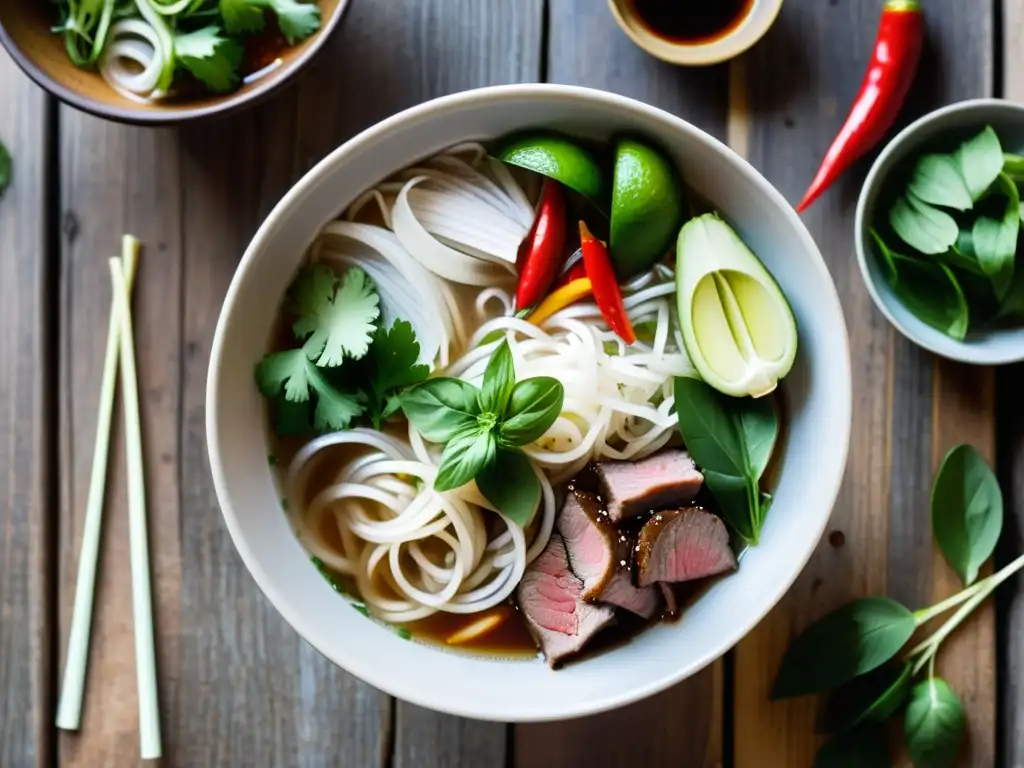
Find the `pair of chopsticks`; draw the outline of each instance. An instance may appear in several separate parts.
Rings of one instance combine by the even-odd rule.
[[[147,759],[161,757],[161,748],[149,566],[145,488],[138,391],[131,312],[131,292],[138,263],[140,244],[133,236],[124,235],[121,256],[109,259],[113,292],[93,460],[66,663],[56,721],[57,728],[72,730],[79,729],[89,648],[89,639],[105,491],[111,420],[119,366],[120,370],[126,439],[131,579],[139,713],[141,757]]]

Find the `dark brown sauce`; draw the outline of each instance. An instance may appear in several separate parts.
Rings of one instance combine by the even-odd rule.
[[[653,34],[671,42],[685,44],[703,44],[722,38],[737,29],[747,17],[754,5],[754,0],[631,0],[635,13],[647,29]]]

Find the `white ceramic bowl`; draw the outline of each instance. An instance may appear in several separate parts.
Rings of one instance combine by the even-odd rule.
[[[909,340],[942,357],[969,364],[998,365],[1024,360],[1024,327],[972,330],[963,341],[956,340],[920,320],[907,309],[897,297],[883,274],[869,231],[884,187],[893,173],[903,173],[907,162],[928,151],[952,151],[958,142],[991,125],[999,136],[1005,152],[1024,152],[1024,106],[1000,99],[976,99],[952,104],[925,115],[900,132],[883,150],[873,165],[862,188],[857,205],[854,236],[859,267],[873,301],[885,317]]]
[[[481,89],[435,100],[389,118],[344,144],[309,172],[280,202],[255,235],[230,286],[216,330],[207,388],[207,433],[212,471],[227,527],[245,563],[270,601],[303,637],[332,661],[383,691],[419,705],[462,716],[503,721],[533,721],[568,718],[613,708],[655,693],[695,673],[740,641],[786,592],[810,556],[826,524],[843,475],[851,423],[851,379],[847,336],[837,293],[814,242],[790,206],[751,166],[721,143],[679,118],[632,100],[594,90],[552,85],[518,85]],[[360,192],[398,169],[461,141],[493,139],[510,131],[542,126],[603,140],[622,129],[645,134],[670,150],[688,183],[721,209],[773,272],[791,301],[799,327],[801,347],[795,368],[785,382],[787,420],[780,476],[760,546],[746,555],[737,573],[714,585],[677,624],[656,625],[628,644],[556,672],[540,661],[503,661],[458,655],[402,639],[349,608],[313,568],[287,522],[267,459],[263,403],[253,383],[253,365],[266,351],[277,305],[318,230],[347,206]]]

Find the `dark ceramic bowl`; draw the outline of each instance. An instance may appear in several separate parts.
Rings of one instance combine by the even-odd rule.
[[[45,0],[0,0],[0,42],[24,72],[43,88],[70,105],[100,117],[123,123],[157,125],[178,123],[223,115],[255,103],[281,87],[306,65],[340,23],[351,0],[317,0],[322,12],[321,28],[314,34],[296,45],[283,50],[266,73],[231,93],[171,98],[155,103],[137,103],[122,96],[109,86],[96,71],[80,69],[68,57],[61,37],[50,30],[58,22],[54,4]]]

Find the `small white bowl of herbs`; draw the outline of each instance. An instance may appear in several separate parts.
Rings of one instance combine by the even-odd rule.
[[[1024,187],[1024,106],[997,99],[980,99],[954,104],[926,115],[902,131],[877,158],[861,192],[856,215],[856,245],[859,264],[871,296],[883,314],[905,337],[938,355],[961,362],[990,365],[1024,360],[1024,209],[1021,198]]]

